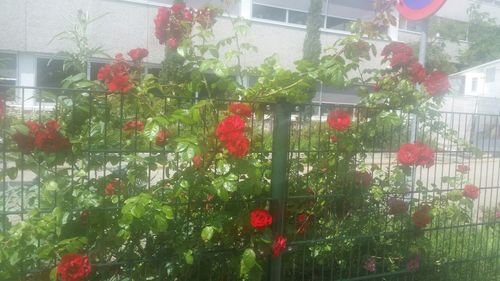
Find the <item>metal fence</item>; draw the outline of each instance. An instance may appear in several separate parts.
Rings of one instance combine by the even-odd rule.
[[[163,236],[145,238],[141,254],[122,251],[120,256],[102,260],[93,264],[95,280],[240,280],[239,265],[230,261],[241,258],[242,248],[217,245],[197,245],[193,250],[194,264],[188,266],[161,239],[177,239],[182,243],[199,236],[206,220],[218,210],[239,209],[250,210],[258,206],[269,206],[274,217],[272,233],[285,235],[288,239],[287,250],[278,259],[268,255],[260,262],[263,268],[263,280],[451,280],[500,280],[499,192],[500,188],[500,116],[443,112],[439,119],[464,140],[463,144],[450,140],[449,136],[433,132],[420,126],[426,117],[415,120],[408,118],[401,123],[375,123],[380,110],[360,107],[326,104],[291,105],[283,103],[251,103],[256,112],[248,122],[252,157],[262,162],[264,172],[260,182],[254,184],[262,190],[261,196],[233,198],[228,201],[199,199],[195,186],[190,187],[184,202],[169,202],[174,210],[173,229]],[[19,103],[9,105],[8,114],[24,121],[29,120],[65,119],[87,124],[82,135],[88,146],[80,153],[86,157],[48,168],[16,149],[8,133],[8,124],[4,121],[1,135],[2,172],[0,199],[0,233],[33,215],[32,210],[50,214],[62,197],[48,187],[46,180],[65,170],[71,178],[69,184],[76,187],[104,185],[104,179],[127,178],[127,189],[117,202],[92,209],[98,218],[116,218],[125,199],[144,190],[150,190],[170,180],[176,173],[189,167],[191,159],[183,158],[182,152],[168,146],[161,149],[124,136],[120,129],[124,121],[136,119],[140,110],[127,112],[124,108],[127,97],[112,100],[105,93],[62,89],[19,87],[14,89]],[[449,212],[436,216],[431,225],[416,234],[406,228],[411,222],[411,215],[396,220],[384,203],[395,195],[385,187],[393,185],[375,174],[389,173],[397,163],[395,154],[401,144],[415,138],[436,147],[436,164],[430,168],[414,168],[401,199],[414,202],[414,207],[426,202],[427,196],[443,194],[455,190],[448,180],[456,175],[456,165],[463,164],[470,168],[464,180],[480,187],[480,197],[474,201],[467,224]],[[328,113],[339,108],[349,111],[354,124],[348,133],[354,136],[351,143],[330,140],[332,133],[325,122]],[[363,167],[372,172],[377,188],[366,191],[366,196],[357,201],[349,199],[362,191],[351,188],[362,175],[350,172],[350,167]],[[162,114],[167,115],[180,108],[189,108],[201,100],[171,96],[162,98]],[[425,243],[427,251],[421,254],[418,270],[409,269],[402,257],[413,250],[410,240]],[[18,280],[46,280],[40,277],[54,262],[33,267],[21,265],[24,276]],[[212,130],[202,123],[186,126],[179,123],[172,133],[179,138],[189,132]],[[229,101],[216,100],[217,115],[220,120]],[[297,228],[296,216],[289,209],[309,214]],[[79,235],[98,235],[90,229],[74,227]],[[129,169],[142,170],[142,177],[130,177]],[[339,148],[352,152],[348,162],[339,152]],[[84,210],[76,208],[69,218],[76,218]],[[366,262],[376,263],[376,270],[366,270]],[[93,123],[95,115],[103,116],[101,124]],[[28,164],[25,169],[14,169],[20,163]],[[462,145],[468,143],[476,145],[482,153],[476,149]],[[367,149],[361,152],[355,148],[362,145]],[[360,130],[362,122],[370,131]],[[347,168],[335,163],[347,163]]]

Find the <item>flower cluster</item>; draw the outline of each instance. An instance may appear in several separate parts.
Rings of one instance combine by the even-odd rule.
[[[115,57],[115,62],[112,64],[107,64],[100,68],[97,75],[97,79],[104,82],[107,86],[110,92],[120,92],[124,93],[132,89],[134,86],[129,80],[129,71],[130,67],[125,61],[122,54],[117,54]]]
[[[441,71],[435,71],[428,76],[423,83],[426,89],[429,94],[430,95],[434,97],[439,96],[441,96],[447,93],[450,87],[449,79],[447,74]]]
[[[250,142],[245,133],[245,122],[243,118],[239,115],[234,114],[225,118],[218,126],[216,130],[216,135],[220,141],[224,144],[229,153],[239,158],[245,157],[248,154]]]
[[[389,61],[391,68],[395,70],[402,70],[403,74],[407,75],[409,79],[415,83],[422,83],[430,96],[434,97],[441,96],[447,93],[450,87],[448,76],[446,73],[439,71],[434,71],[428,75],[423,65],[418,62],[414,56],[412,48],[406,44],[399,42],[393,42],[385,46],[381,54],[384,57],[382,62]]]
[[[480,193],[480,189],[476,186],[472,184],[466,184],[464,187],[463,191],[463,195],[468,198],[472,199],[476,199],[479,197]]]
[[[250,217],[250,222],[252,226],[253,227],[257,229],[263,229],[270,225],[271,225],[273,220],[271,214],[266,210],[260,209],[256,209],[251,212]]]
[[[62,281],[78,281],[82,280],[90,274],[91,270],[91,266],[88,257],[73,253],[69,253],[62,257],[60,262],[57,267],[57,272],[61,278]]]
[[[277,257],[285,250],[287,241],[285,237],[281,235],[277,235],[279,236],[276,236],[272,246],[272,250],[273,256]]]
[[[117,179],[110,181],[106,186],[104,190],[104,194],[107,196],[112,196],[116,194],[118,188],[121,186],[121,182]]]
[[[128,53],[129,57],[131,58],[133,62],[140,62],[146,57],[149,55],[149,51],[147,49],[143,48],[137,48],[130,50]]]
[[[194,168],[197,169],[199,169],[201,167],[203,160],[202,156],[200,155],[195,155],[192,160]]]
[[[46,153],[53,153],[70,149],[71,145],[69,139],[61,135],[59,131],[59,123],[55,120],[50,120],[43,124],[30,120],[24,123],[28,127],[29,131],[27,135],[17,132],[12,136],[13,140],[18,146],[21,151],[25,153],[31,153],[35,148]]]
[[[417,211],[415,211],[412,217],[412,220],[414,224],[417,228],[424,228],[429,224],[431,223],[432,219],[431,215],[430,214],[431,209],[429,206],[425,205],[420,207]]]
[[[409,204],[403,200],[402,199],[394,198],[390,198],[387,200],[387,204],[389,208],[389,213],[393,215],[397,215],[405,213],[408,211]]]
[[[251,107],[247,104],[243,103],[231,103],[228,107],[228,111],[234,114],[239,115],[243,117],[249,118],[251,117],[253,112],[252,111]]]
[[[349,113],[341,109],[337,109],[337,110],[330,112],[327,118],[327,122],[330,127],[330,128],[334,129],[338,131],[344,131],[348,129],[350,125],[351,121]]]
[[[123,130],[126,132],[144,131],[144,124],[142,121],[138,120],[132,120],[127,122],[126,122],[123,127]]]
[[[400,148],[397,154],[397,158],[400,163],[407,166],[413,166],[411,165],[430,167],[434,164],[435,158],[435,154],[433,150],[428,146],[424,144],[419,143],[412,144],[408,143],[400,146]]]
[[[385,61],[389,60],[391,68],[395,69],[409,65],[415,61],[415,59],[413,56],[413,49],[405,43],[397,42],[392,42],[383,48],[381,54],[384,58],[384,62]]]
[[[137,48],[129,51],[128,54],[131,59],[133,63],[133,66],[129,65],[122,54],[117,54],[115,57],[115,61],[111,64],[107,64],[100,68],[97,75],[97,79],[104,82],[110,92],[119,92],[124,93],[134,88],[134,84],[131,81],[131,70],[133,67],[140,67],[143,59],[148,56],[149,53],[147,49],[141,48]]]
[[[466,174],[468,173],[470,169],[469,166],[463,164],[459,164],[458,166],[457,164],[456,171],[462,174]]]
[[[375,272],[376,270],[376,261],[374,257],[370,257],[364,262],[363,267],[366,271],[371,272]]]
[[[167,140],[170,136],[170,132],[166,131],[168,130],[161,129],[157,134],[155,138],[155,141],[156,145],[160,146],[164,146]]]
[[[172,49],[176,49],[179,43],[190,35],[193,27],[195,23],[199,23],[202,27],[207,28],[211,27],[215,22],[216,13],[209,8],[205,8],[198,11],[186,7],[185,3],[175,3],[171,8],[162,7],[158,9],[157,15],[154,20],[155,26],[155,35],[161,44],[167,44]]]

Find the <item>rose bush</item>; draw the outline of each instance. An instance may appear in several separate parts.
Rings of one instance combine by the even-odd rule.
[[[365,81],[361,77],[349,78],[348,73],[359,69],[361,61],[370,59],[374,47],[361,36],[375,32],[360,26],[363,32],[339,41],[314,67],[306,62],[298,62],[295,71],[279,68],[274,58],[267,59],[263,65],[250,71],[260,77],[253,87],[245,88],[232,77],[251,72],[221,60],[219,52],[237,37],[231,37],[216,44],[207,43],[215,14],[210,7],[196,11],[179,2],[170,8],[160,8],[155,19],[155,34],[161,44],[166,44],[167,52],[183,56],[180,73],[190,73],[190,79],[162,85],[151,75],[142,75],[142,60],[149,54],[145,48],[129,50],[130,62],[119,53],[113,62],[100,68],[97,81],[66,82],[68,87],[82,89],[76,94],[57,95],[57,119],[40,114],[39,119],[24,120],[11,114],[1,120],[8,136],[6,145],[16,153],[8,155],[16,165],[1,174],[4,178],[20,170],[34,174],[40,190],[40,203],[20,222],[8,225],[0,236],[0,279],[5,280],[143,280],[168,278],[174,280],[210,279],[227,280],[235,276],[245,280],[262,280],[269,267],[269,259],[288,258],[290,262],[328,264],[333,260],[332,271],[374,273],[381,270],[417,272],[423,266],[433,264],[432,245],[425,231],[442,223],[470,221],[469,213],[481,189],[465,184],[466,169],[457,167],[457,175],[446,180],[455,187],[451,192],[431,192],[421,181],[409,181],[415,167],[427,169],[435,164],[440,145],[407,138],[397,150],[391,147],[395,155],[389,167],[371,166],[367,157],[376,142],[388,137],[378,131],[378,127],[404,128],[404,122],[414,115],[429,117],[416,128],[420,132],[432,131],[458,142],[439,120],[436,110],[449,86],[446,75],[440,72],[427,73],[417,62],[410,47],[401,43],[390,43],[381,53],[390,68],[373,72]],[[302,110],[290,137],[292,151],[299,154],[297,160],[289,162],[288,200],[283,217],[272,216],[269,200],[272,163],[270,117],[277,101],[302,106],[312,98],[304,94],[318,81],[343,88],[354,83],[363,83],[361,108],[328,108],[328,117],[313,121],[312,111]],[[239,44],[236,54],[241,57],[243,49],[253,49],[247,44]],[[310,120],[307,137],[298,129]],[[277,220],[283,223],[284,232],[274,230]],[[326,242],[308,244],[311,238],[323,238]],[[194,93],[202,93],[204,99],[194,99]],[[297,262],[293,257],[309,251]],[[246,25],[233,22],[241,31]],[[304,251],[298,249],[301,244],[307,245]],[[0,118],[4,112],[0,103]]]

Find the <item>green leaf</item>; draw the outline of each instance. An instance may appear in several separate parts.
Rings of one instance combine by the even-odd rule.
[[[187,264],[192,265],[194,261],[193,255],[193,251],[191,250],[187,250],[189,251],[184,252],[184,257]]]
[[[49,276],[50,280],[51,281],[57,281],[57,267],[54,267],[50,272]]]
[[[50,191],[56,191],[58,190],[58,186],[57,182],[53,181],[46,182],[44,186],[45,190]]]
[[[207,226],[205,227],[204,227],[201,233],[201,237],[204,242],[208,242],[213,236],[215,228],[212,226]]]
[[[254,250],[249,248],[244,251],[241,259],[240,266],[240,276],[244,278],[249,278],[251,272],[254,267],[255,267],[256,263],[256,255],[254,251]]]
[[[10,167],[12,168],[8,168],[6,172],[8,176],[11,180],[13,180],[17,177],[18,171],[17,167]]]

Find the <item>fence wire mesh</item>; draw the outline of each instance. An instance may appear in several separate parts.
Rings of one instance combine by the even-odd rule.
[[[87,145],[77,146],[79,158],[53,159],[47,154],[29,155],[18,150],[9,133],[9,123],[2,123],[1,141],[2,169],[0,200],[0,235],[25,220],[46,213],[59,212],[61,202],[71,211],[62,218],[69,227],[61,229],[47,224],[45,231],[59,237],[83,236],[98,242],[88,254],[92,256],[95,280],[240,280],[239,265],[233,262],[241,257],[245,238],[229,247],[222,243],[207,243],[191,245],[193,264],[186,264],[186,251],[180,253],[169,247],[167,240],[187,244],[201,233],[206,222],[222,210],[235,212],[273,205],[275,198],[271,189],[273,141],[287,139],[286,185],[283,190],[285,204],[279,207],[283,228],[274,232],[282,232],[289,240],[279,268],[279,279],[273,276],[273,258],[269,255],[263,265],[264,280],[500,280],[499,196],[500,182],[500,116],[444,112],[437,119],[451,128],[462,141],[452,141],[447,134],[439,134],[425,126],[427,117],[406,118],[404,122],[385,122],[378,124],[376,116],[389,112],[370,108],[340,105],[313,104],[292,106],[286,115],[275,115],[276,103],[255,103],[250,105],[256,113],[249,119],[250,157],[263,165],[260,181],[243,188],[260,189],[260,196],[228,196],[208,197],[195,186],[176,185],[177,172],[193,168],[192,161],[196,148],[167,145],[160,148],[152,144],[137,127],[127,131],[121,130],[127,122],[137,120],[149,106],[162,108],[161,114],[167,116],[179,109],[187,109],[203,101],[194,98],[162,97],[161,105],[129,104],[125,95],[118,98],[99,92],[20,87],[9,89],[16,92],[18,101],[9,105],[8,115],[21,121],[33,120],[42,123],[53,118],[67,124],[66,133],[80,136],[70,141]],[[119,219],[125,200],[147,189],[172,206],[173,218],[167,232],[159,234],[146,233],[132,245],[117,245],[113,238],[121,229],[105,226],[108,222]],[[431,225],[416,234],[405,227],[412,223],[411,216],[396,216],[391,202],[397,202],[411,214],[436,196],[456,191],[457,165],[466,165],[470,170],[462,175],[464,181],[480,187],[480,194],[464,220],[453,211],[435,214]],[[435,149],[435,165],[429,168],[419,167],[412,170],[411,177],[404,177],[404,188],[389,177],[397,163],[396,153],[400,145],[415,140],[431,144]],[[21,246],[19,280],[41,280],[55,263],[31,262],[31,252],[43,246],[45,241],[39,237],[33,237],[32,244]],[[221,120],[230,100],[213,100],[215,112],[200,112],[202,121],[188,126],[180,122],[169,124],[169,132],[177,138],[211,130],[202,115]],[[336,134],[326,124],[327,115],[338,108],[348,112],[354,124],[347,132]],[[419,260],[419,271],[408,267],[406,257],[411,256],[415,239],[428,244],[426,258]],[[273,135],[276,118],[290,118],[289,135]],[[109,183],[120,180],[119,189],[112,200],[105,199]],[[89,197],[86,208],[70,208],[78,205],[75,198]],[[249,172],[242,168],[238,177],[244,177]],[[348,133],[354,137],[344,142],[343,135]],[[118,249],[111,257],[108,248]],[[364,188],[366,181],[370,181],[371,188]],[[366,268],[376,265],[374,272]],[[61,184],[71,188],[62,190]],[[56,164],[48,167],[47,161]]]

